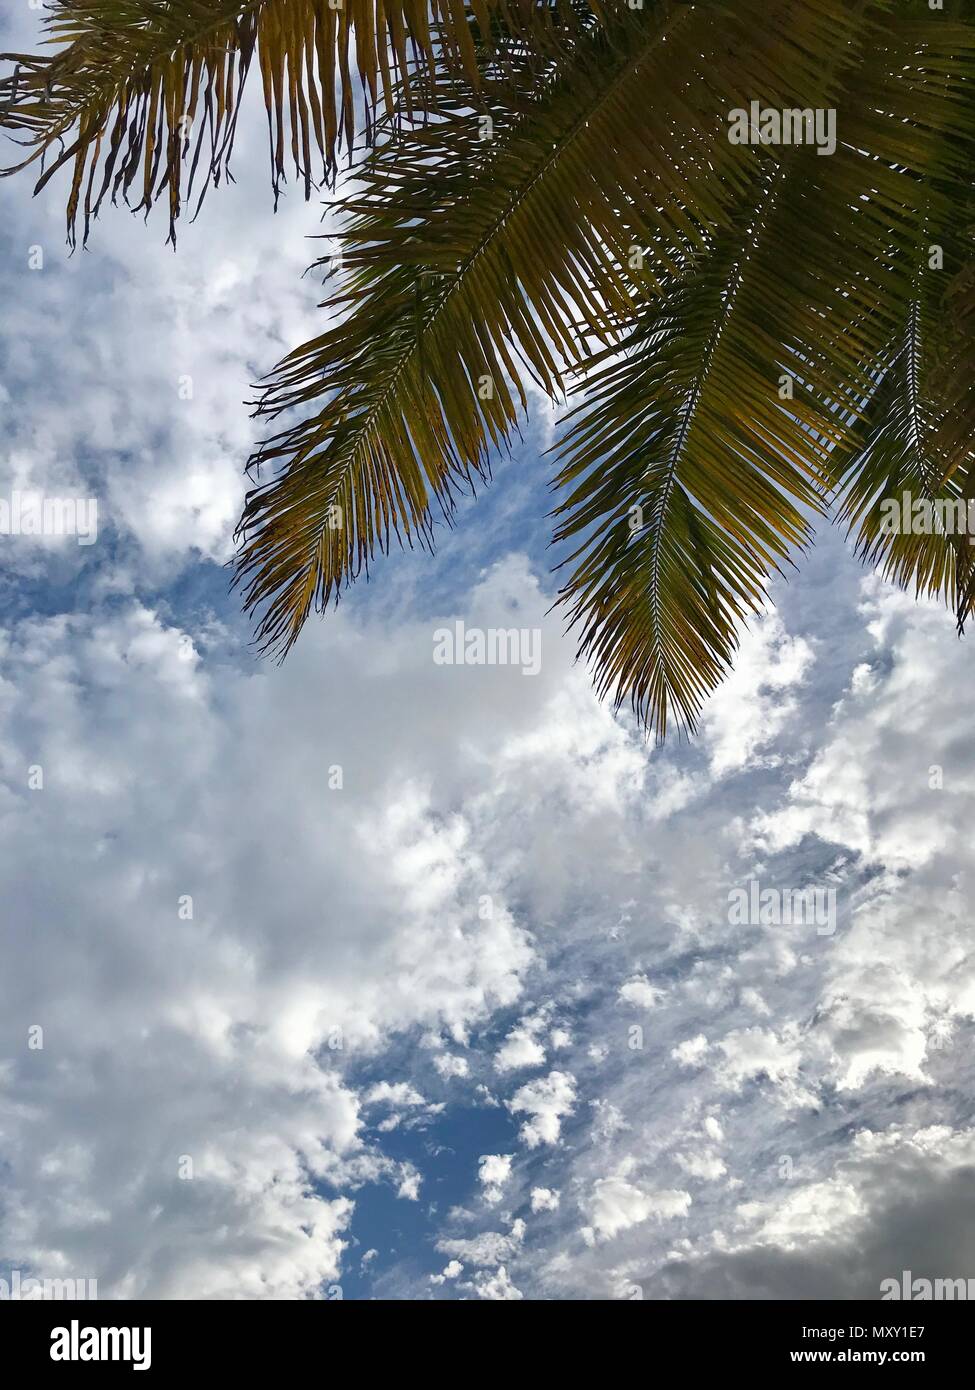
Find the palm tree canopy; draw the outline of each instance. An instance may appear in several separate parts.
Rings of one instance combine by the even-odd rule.
[[[554,0],[58,0],[46,20],[53,50],[48,56],[6,55],[12,69],[0,82],[0,123],[24,144],[44,183],[70,162],[69,240],[81,218],[85,237],[104,197],[168,198],[171,237],[183,203],[227,176],[242,88],[256,64],[267,110],[275,197],[289,166],[306,191],[334,179],[341,150],[356,150],[355,182],[336,199],[343,261],[317,337],[292,351],[267,378],[258,415],[280,422],[250,463],[267,471],[244,506],[236,575],[264,646],[286,652],[313,608],[324,609],[392,540],[429,545],[437,515],[450,515],[459,486],[485,472],[527,412],[529,384],[569,404],[557,450],[555,538],[569,553],[561,597],[601,691],[633,706],[649,729],[694,728],[703,702],[733,661],[743,622],[766,604],[768,583],[810,542],[813,519],[833,507],[863,557],[915,593],[943,596],[963,626],[975,606],[975,572],[966,535],[942,524],[918,533],[889,527],[889,500],[906,492],[944,516],[973,502],[973,149],[975,145],[975,20],[969,0],[932,10],[926,0],[647,0],[626,6]],[[835,121],[833,140],[732,138],[736,116],[756,103],[811,133],[816,117]]]

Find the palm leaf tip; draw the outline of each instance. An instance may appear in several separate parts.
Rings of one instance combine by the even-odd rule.
[[[24,159],[1,172],[13,173],[39,161],[46,166],[35,187],[38,193],[65,164],[72,168],[67,207],[68,237],[73,245],[80,218],[85,238],[105,199],[131,199],[146,213],[160,197],[168,199],[171,239],[185,199],[200,202],[208,188],[228,178],[243,91],[256,67],[267,113],[273,194],[276,201],[289,170],[308,197],[318,185],[333,181],[342,151],[351,153],[358,130],[370,139],[378,114],[393,112],[395,99],[409,107],[411,77],[439,64],[477,75],[475,41],[465,0],[343,0],[185,0],[161,5],[157,0],[56,0],[41,21],[53,53],[0,55],[12,68],[0,81],[0,125],[27,147]],[[478,0],[471,9],[486,34],[498,0]],[[533,9],[525,0],[508,1],[509,25],[520,15],[528,31]]]

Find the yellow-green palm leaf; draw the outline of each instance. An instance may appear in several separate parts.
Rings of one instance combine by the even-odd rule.
[[[289,164],[307,196],[315,180],[332,176],[341,146],[351,149],[357,126],[356,87],[361,82],[365,103],[357,118],[370,124],[377,110],[391,110],[394,86],[408,109],[411,74],[438,61],[458,66],[474,79],[477,69],[472,19],[486,32],[498,0],[171,0],[55,0],[44,21],[52,52],[45,55],[5,54],[14,69],[0,81],[0,125],[28,145],[27,163],[46,159],[38,190],[64,163],[73,166],[67,224],[72,239],[80,212],[86,232],[104,198],[138,193],[145,211],[164,193],[168,198],[171,236],[185,197],[227,176],[242,93],[252,71],[257,68],[267,111],[275,198]],[[505,14],[532,16],[528,0],[505,0]]]
[[[741,623],[765,604],[767,579],[810,537],[809,520],[826,506],[828,493],[860,460],[889,345],[913,311],[918,237],[934,207],[929,170],[963,200],[974,135],[969,102],[958,97],[974,70],[973,31],[954,25],[934,34],[913,17],[876,11],[857,27],[857,62],[844,64],[838,107],[840,148],[827,159],[807,149],[769,151],[769,168],[740,212],[736,230],[717,236],[711,256],[674,284],[660,308],[645,305],[621,355],[608,355],[586,382],[588,394],[563,443],[558,539],[576,542],[575,569],[562,593],[604,693],[632,701],[640,717],[662,735],[671,721],[692,729],[704,699],[734,659]]]
[[[260,405],[265,416],[295,407],[314,410],[267,443],[253,462],[280,470],[250,496],[245,510],[238,573],[249,607],[260,611],[259,639],[286,650],[314,605],[322,608],[392,535],[423,541],[436,509],[449,510],[455,482],[485,469],[491,448],[505,441],[525,401],[523,376],[558,397],[565,367],[585,359],[594,340],[608,341],[630,308],[635,287],[653,294],[733,213],[758,156],[728,142],[726,112],[759,80],[780,99],[796,84],[828,91],[817,54],[827,40],[849,44],[853,26],[847,4],[791,0],[770,20],[763,0],[739,0],[735,7],[661,4],[574,36],[539,75],[535,64],[489,70],[475,93],[443,77],[426,100],[431,123],[378,150],[361,170],[362,191],[346,203],[348,284],[325,307],[341,320],[281,362]]]

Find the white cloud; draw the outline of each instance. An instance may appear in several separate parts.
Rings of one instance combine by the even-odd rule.
[[[725,1059],[714,1068],[718,1083],[733,1090],[740,1090],[744,1082],[764,1076],[775,1086],[780,1099],[787,1105],[815,1105],[815,1095],[798,1083],[802,1054],[798,1026],[787,1021],[779,1034],[757,1027],[732,1031],[717,1044]]]
[[[10,1056],[22,1056],[27,1026],[50,1017],[40,1075],[13,1070],[0,1093],[21,1137],[4,1152],[20,1217],[3,1216],[5,1245],[51,1268],[91,1268],[112,1292],[293,1296],[338,1279],[351,1211],[364,1182],[387,1181],[408,1200],[419,1200],[422,1174],[389,1160],[361,1125],[365,1105],[393,1107],[379,1123],[425,1110],[431,1086],[492,1064],[475,1042],[496,1011],[518,1005],[542,954],[537,923],[566,913],[560,951],[578,930],[568,972],[549,976],[553,1002],[524,1016],[508,1034],[560,1046],[560,1068],[515,1087],[505,1101],[533,1163],[543,1154],[556,1168],[526,1174],[529,1192],[586,1191],[593,1268],[546,1276],[615,1288],[598,1257],[610,1239],[632,1261],[656,1243],[657,1215],[682,1206],[681,1173],[710,1185],[714,1229],[735,1230],[729,1193],[743,1212],[765,1200],[748,1165],[751,1127],[770,1153],[789,1152],[752,1095],[773,1093],[792,1116],[812,1108],[827,1081],[848,1096],[895,1075],[926,1086],[972,1002],[963,877],[951,884],[946,865],[965,863],[961,831],[944,853],[927,852],[906,877],[903,855],[858,886],[837,938],[809,944],[735,938],[704,895],[739,842],[782,841],[771,811],[735,827],[717,806],[713,867],[695,873],[678,908],[709,949],[687,964],[667,907],[687,870],[673,850],[688,824],[655,823],[664,870],[647,863],[629,741],[570,676],[545,674],[528,701],[503,684],[478,692],[497,713],[489,727],[466,686],[456,688],[428,660],[428,623],[330,620],[327,643],[312,635],[281,672],[240,673],[148,609],[124,598],[110,613],[59,616],[8,631],[0,648],[5,881],[32,913],[11,930],[12,970],[37,980],[30,1004],[1,982]],[[630,1053],[616,1000],[651,960],[666,972],[667,996],[655,1001],[655,1048]],[[472,612],[508,600],[544,604],[520,560],[488,573],[469,599]],[[428,1041],[404,1067],[401,1055],[359,1094],[345,1070],[415,1028]],[[892,698],[882,677],[843,697],[824,750],[855,720],[867,739],[871,704]],[[906,704],[938,696],[898,638],[900,618],[885,629],[896,650],[891,677]],[[595,812],[567,789],[577,759],[596,762],[614,789]],[[593,976],[585,951],[614,952],[605,1015],[585,1017]],[[393,681],[411,708],[436,707],[423,725],[404,721],[375,749]],[[106,1049],[115,1058],[114,1101],[92,1130],[76,1097],[104,1100],[96,1079]],[[491,1248],[525,1291],[523,1236],[482,1233]],[[862,844],[898,846],[908,839],[890,802],[880,836],[869,810]],[[178,1269],[147,1214],[161,1207],[180,1229],[186,1257]],[[653,1183],[606,1167],[643,1148],[666,1175]],[[582,1102],[592,1145],[558,1149],[563,1122]],[[59,969],[37,973],[38,916],[58,943]],[[938,747],[923,757],[952,769],[958,799],[971,794],[961,758]],[[613,904],[597,937],[590,908],[573,917],[572,902],[587,891]],[[176,1188],[165,1164],[191,1154],[196,1176]],[[796,1210],[762,1218],[773,1238],[802,1212]],[[44,764],[44,792],[26,792],[25,768]],[[801,776],[780,809],[813,803]],[[561,805],[559,833],[549,837],[539,807]],[[240,1099],[262,1121],[240,1142]],[[248,1233],[212,1254],[215,1226]],[[43,1212],[60,1210],[57,1244],[45,1242]],[[769,1011],[755,1028],[746,990],[759,992]],[[331,747],[321,748],[321,701],[332,709]],[[330,793],[324,771],[342,760],[344,789]],[[595,1095],[587,1054],[598,1057],[605,1094]],[[42,1065],[63,1056],[69,1038],[71,1076]],[[868,782],[882,775],[864,751],[857,753]],[[193,1108],[177,1077],[199,1077]],[[194,917],[181,922],[175,904],[191,893]],[[959,736],[946,710],[938,717],[949,745]],[[183,1098],[176,1114],[158,1102],[177,1088]],[[182,1190],[199,1194],[183,1226]],[[929,653],[930,683],[950,683]],[[260,800],[260,828],[239,812]],[[476,905],[488,890],[494,911],[482,919]],[[573,1030],[550,1027],[572,1008]],[[703,790],[688,816],[708,814]],[[553,709],[566,727],[552,743]],[[465,1247],[445,1254],[476,1266]]]
[[[691,1067],[701,1065],[707,1053],[709,1045],[706,1037],[701,1033],[694,1037],[686,1040],[672,1049],[671,1056],[682,1066]]]
[[[492,1267],[497,1266],[517,1255],[523,1245],[526,1229],[524,1220],[513,1221],[509,1235],[498,1232],[484,1232],[469,1238],[442,1238],[435,1243],[437,1250],[454,1258],[475,1266]]]
[[[975,1225],[970,1179],[975,1152],[975,1131],[942,1125],[915,1129],[895,1124],[879,1131],[859,1130],[825,1176],[811,1181],[782,1183],[764,1199],[740,1204],[733,1234],[667,1268],[660,1291],[670,1297],[684,1297],[689,1286],[705,1297],[879,1298],[883,1280],[893,1278],[900,1285],[904,1268],[929,1277],[966,1277],[970,1274]]]
[[[591,1103],[594,1112],[593,1125],[593,1137],[597,1139],[610,1139],[615,1135],[629,1126],[621,1110],[611,1101],[603,1097],[599,1097]]]
[[[741,769],[779,735],[796,713],[797,705],[793,693],[806,678],[813,660],[813,650],[806,639],[788,636],[780,615],[770,612],[758,619],[743,637],[733,670],[722,685],[720,698],[707,704],[701,720],[702,733],[709,750],[711,771],[719,777]]]
[[[404,1172],[397,1191],[397,1196],[403,1200],[417,1201],[419,1197],[419,1191],[422,1180],[421,1174],[414,1170]]]
[[[500,1301],[518,1301],[523,1298],[523,1294],[511,1281],[503,1264],[491,1275],[481,1274],[474,1280],[474,1287],[480,1298],[485,1300]]]
[[[405,1082],[391,1083],[385,1081],[372,1085],[364,1097],[365,1102],[371,1104],[386,1104],[397,1107],[408,1107],[421,1106],[426,1104],[423,1096],[419,1094],[413,1086]]]
[[[469,1073],[469,1064],[467,1059],[459,1055],[445,1053],[434,1057],[434,1066],[443,1078],[455,1077],[459,1078],[466,1077]]]
[[[503,1197],[503,1188],[511,1177],[512,1154],[503,1155],[482,1155],[478,1160],[478,1180],[484,1190],[484,1199],[491,1204],[497,1204]]]
[[[691,1205],[691,1195],[681,1190],[655,1190],[630,1180],[623,1174],[600,1179],[595,1182],[588,1208],[592,1231],[588,1239],[600,1238],[610,1240],[629,1228],[653,1218],[658,1221],[666,1221],[686,1215]]]
[[[510,1032],[495,1058],[495,1069],[501,1072],[540,1066],[544,1064],[546,1057],[545,1049],[525,1026],[518,1026]]]
[[[900,1075],[920,1084],[928,1081],[931,1041],[950,1037],[955,1020],[975,1018],[975,959],[968,945],[967,887],[975,869],[966,824],[975,802],[975,758],[971,757],[966,713],[956,694],[969,678],[967,645],[952,640],[950,618],[931,605],[920,605],[874,580],[865,583],[864,613],[877,648],[877,669],[868,675],[859,667],[835,710],[821,749],[778,807],[754,816],[750,830],[757,849],[782,853],[812,834],[849,850],[872,873],[848,886],[848,924],[832,945],[818,1007],[821,1035],[830,1048],[833,1074],[841,1090],[860,1090],[872,1077]]]
[[[312,633],[283,672],[225,668],[147,609],[128,600],[111,613],[43,618],[2,635],[2,751],[5,884],[26,908],[8,935],[2,982],[6,1052],[22,1059],[6,1084],[4,1105],[18,1117],[18,1148],[4,1147],[8,1186],[20,1214],[3,1218],[4,1247],[49,1269],[78,1267],[100,1278],[104,1292],[210,1297],[248,1289],[281,1296],[336,1278],[351,1203],[312,1186],[316,1172],[354,1188],[370,1172],[415,1200],[421,1175],[397,1171],[364,1149],[357,1097],[342,1070],[406,1027],[442,1028],[456,1036],[516,1001],[537,954],[528,935],[506,908],[505,882],[491,880],[483,845],[499,824],[496,798],[507,794],[468,739],[480,727],[467,686],[454,690],[430,661],[425,625],[367,636],[334,619],[328,649]],[[447,701],[428,731],[412,720],[379,750],[373,733],[394,677],[410,706]],[[513,696],[506,726],[492,688],[491,745],[549,718],[544,674],[527,704]],[[570,1103],[566,1082],[525,1094],[530,1133],[549,1139]],[[464,802],[453,797],[455,768],[441,746],[444,727],[465,728],[476,774]],[[422,1090],[393,1076],[365,1093],[370,1103],[419,1108]],[[51,1187],[39,1160],[67,1145],[84,1156]],[[45,1023],[44,1054],[27,1056],[27,1027]],[[341,749],[344,789],[330,791],[326,773]],[[321,701],[332,709],[331,747],[322,746]],[[44,791],[27,790],[27,768],[44,765]],[[175,1177],[180,1154],[195,1158],[193,1182]],[[476,906],[486,884],[495,912],[482,921]],[[240,1231],[240,1239],[213,1246],[214,1229]],[[105,1055],[113,1057],[111,1092],[101,1092]],[[579,716],[611,726],[591,700]],[[527,586],[517,564],[511,582],[523,602]],[[349,668],[359,671],[355,689],[341,693]],[[192,898],[192,919],[179,917],[181,899]],[[497,573],[487,583],[492,595],[506,592]],[[62,1213],[54,1228],[42,1221],[51,1209]],[[406,698],[403,682],[426,692]]]
[[[690,1176],[706,1181],[715,1181],[724,1175],[727,1171],[725,1163],[719,1156],[708,1150],[687,1154],[679,1152],[674,1155],[676,1163]]]
[[[645,976],[639,976],[624,983],[619,989],[619,999],[623,1002],[639,1008],[652,1009],[662,996],[662,991],[649,983]]]
[[[533,1213],[557,1210],[560,1203],[560,1193],[543,1187],[534,1187],[530,1193],[531,1209]]]
[[[246,402],[255,379],[269,371],[284,352],[317,332],[319,287],[304,273],[311,258],[307,237],[320,231],[321,207],[296,196],[282,200],[277,216],[272,212],[266,178],[266,139],[259,102],[245,101],[240,119],[234,182],[212,193],[198,222],[182,221],[176,255],[166,244],[167,217],[160,207],[145,226],[125,209],[106,206],[90,237],[90,253],[71,256],[65,243],[63,210],[69,179],[63,172],[35,199],[30,171],[5,185],[4,222],[17,255],[3,257],[4,332],[19,348],[5,363],[6,402],[0,398],[4,442],[0,447],[0,496],[18,481],[18,456],[30,458],[33,485],[55,495],[93,490],[99,502],[99,533],[116,530],[139,558],[118,557],[138,578],[165,581],[201,557],[224,562],[248,484],[241,468],[257,438]],[[5,35],[4,46],[30,45],[39,20],[36,10],[9,11],[16,35]],[[27,247],[43,248],[43,269],[27,271]],[[22,546],[15,561],[28,560]]]
[[[553,1070],[549,1075],[522,1086],[506,1104],[512,1113],[526,1112],[531,1118],[521,1126],[520,1135],[530,1149],[542,1144],[555,1144],[559,1140],[562,1119],[573,1112],[576,1096],[574,1075]]]
[[[7,1196],[0,1222],[3,1249],[26,1268],[97,1274],[104,1296],[303,1298],[341,1277],[362,1184],[382,1181],[416,1203],[422,1174],[383,1153],[383,1133],[413,1120],[440,1083],[542,1065],[557,1051],[560,1069],[522,1085],[505,1103],[520,1128],[532,1212],[555,1211],[560,1192],[582,1194],[591,1247],[559,1260],[559,1220],[484,1232],[436,1243],[452,1259],[431,1282],[485,1298],[513,1299],[547,1290],[618,1293],[671,1260],[704,1286],[739,1255],[761,1269],[823,1249],[816,1294],[843,1286],[849,1231],[885,1260],[884,1229],[908,1243],[913,1202],[949,1249],[972,1145],[965,1132],[939,1122],[846,1137],[857,1106],[885,1108],[906,1080],[912,1109],[941,1121],[961,1101],[975,995],[969,916],[975,757],[969,728],[970,644],[955,642],[949,622],[871,582],[863,615],[876,652],[864,663],[862,630],[837,631],[832,610],[797,636],[774,614],[755,623],[691,750],[650,750],[628,723],[598,706],[528,562],[509,556],[434,615],[412,599],[401,570],[385,623],[362,594],[306,634],[282,672],[224,657],[238,636],[196,605],[229,549],[253,427],[240,403],[252,379],[319,327],[315,281],[300,279],[320,210],[290,198],[283,218],[263,217],[265,139],[259,118],[243,128],[238,187],[214,197],[173,258],[158,220],[146,230],[107,209],[90,256],[62,259],[62,210],[53,196],[6,200],[11,245],[44,244],[48,263],[26,294],[12,261],[2,282],[8,351],[0,484],[97,491],[103,535],[121,546],[5,550],[9,571],[34,580],[95,572],[74,613],[35,617],[0,638],[0,809],[8,919],[0,992],[0,1146]],[[732,937],[716,892],[749,856],[785,874],[828,846],[844,855],[842,928],[828,941]],[[431,628],[456,615],[486,625],[512,614],[543,631],[544,667],[533,682],[500,670],[443,670],[430,662]],[[494,1057],[478,1053],[480,1030],[522,1003],[528,977],[545,966],[557,1005],[519,1020]],[[629,1052],[617,1003],[654,1010],[654,1046]],[[830,691],[825,650],[850,680],[824,729]],[[563,1120],[582,1105],[581,1143],[558,1146]],[[363,1061],[389,1079],[358,1090],[354,1069]],[[146,597],[186,573],[189,596]],[[783,1183],[773,1165],[793,1150],[798,1176]],[[823,1093],[843,1112],[843,1127],[813,1107]],[[44,765],[44,792],[26,790],[26,767]],[[680,1174],[711,1184],[693,1207]],[[361,1119],[370,1104],[394,1107],[372,1130]],[[45,1048],[29,1053],[24,1038],[40,1022]],[[342,792],[328,790],[328,767],[345,771]],[[411,1057],[416,1034],[438,1039]],[[498,1104],[479,1082],[475,1104]],[[609,980],[603,1014],[593,991]]]

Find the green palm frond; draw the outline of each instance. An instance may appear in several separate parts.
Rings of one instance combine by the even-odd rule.
[[[66,163],[74,166],[68,204],[68,236],[73,240],[80,211],[85,235],[104,198],[138,193],[142,211],[164,194],[168,197],[171,238],[184,200],[227,177],[242,93],[253,67],[259,70],[269,127],[273,188],[276,199],[290,164],[307,197],[316,180],[330,180],[342,146],[351,150],[357,127],[356,85],[361,83],[367,127],[377,110],[391,110],[395,88],[408,111],[411,75],[436,63],[459,67],[473,82],[478,74],[475,35],[489,31],[491,12],[501,0],[177,0],[56,0],[43,21],[53,53],[46,55],[3,54],[14,70],[0,81],[0,128],[16,134],[30,152],[23,163],[47,162],[38,190]],[[531,0],[505,0],[503,8],[510,24],[523,16],[526,30],[538,38]]]
[[[465,92],[446,76],[433,83],[423,114],[430,123],[376,152],[361,170],[363,191],[344,205],[351,220],[344,237],[350,281],[325,307],[342,321],[286,358],[271,378],[260,413],[317,406],[317,411],[268,441],[254,461],[281,469],[248,498],[236,579],[245,584],[247,607],[260,611],[259,639],[286,651],[314,605],[322,609],[393,535],[426,541],[434,508],[449,511],[455,482],[485,469],[491,448],[506,440],[525,403],[524,376],[555,398],[562,390],[564,368],[585,358],[593,339],[607,341],[630,309],[634,284],[653,294],[730,216],[757,156],[728,142],[726,112],[760,77],[777,97],[796,83],[821,82],[817,50],[851,29],[847,4],[790,2],[771,23],[760,0],[739,0],[734,9],[666,4],[624,15],[604,29],[586,31],[554,57],[543,79],[532,68]]]
[[[928,14],[902,16],[871,57],[869,133],[854,132],[857,141],[869,140],[884,159],[885,198],[874,200],[892,227],[891,252],[900,288],[895,292],[886,277],[875,316],[892,330],[885,348],[873,355],[873,378],[863,407],[864,427],[852,450],[838,450],[831,461],[837,488],[838,516],[855,536],[858,554],[887,577],[919,595],[942,596],[963,625],[973,606],[973,552],[957,525],[959,511],[975,498],[972,464],[975,433],[975,360],[969,299],[973,258],[971,170],[975,161],[975,29],[969,24],[932,25]],[[904,171],[909,175],[908,197],[902,189]]]
[[[693,729],[704,697],[716,685],[733,658],[740,622],[766,604],[766,579],[810,534],[807,514],[822,508],[829,449],[843,437],[839,418],[817,407],[805,379],[816,374],[812,350],[790,342],[793,317],[771,270],[784,228],[789,171],[773,166],[757,180],[752,202],[697,270],[675,286],[660,307],[648,307],[619,354],[609,353],[586,382],[586,394],[559,447],[563,463],[555,485],[567,495],[557,509],[556,540],[578,544],[567,562],[576,566],[561,595],[581,633],[581,652],[595,665],[600,692],[631,701],[640,717],[663,737],[671,720]],[[792,398],[779,398],[780,382],[791,382]]]
[[[737,234],[718,238],[712,260],[671,290],[662,310],[645,309],[622,358],[603,361],[563,442],[558,539],[573,541],[575,570],[562,593],[602,692],[633,703],[640,717],[662,736],[671,720],[693,729],[703,701],[733,660],[741,623],[764,603],[766,580],[809,535],[807,519],[821,509],[846,460],[857,458],[888,346],[912,310],[918,233],[932,198],[921,171],[932,169],[962,198],[971,158],[972,111],[957,96],[959,61],[972,73],[972,31],[954,26],[931,38],[931,25],[876,12],[858,25],[859,59],[845,66],[838,106],[840,148],[826,160],[807,149],[781,152],[753,210],[742,211]],[[780,400],[776,387],[791,382],[792,395]]]
[[[868,409],[869,427],[861,444],[843,469],[839,491],[839,516],[855,534],[859,552],[868,565],[879,566],[886,577],[920,595],[943,597],[963,627],[973,608],[973,552],[968,536],[969,501],[975,515],[975,381],[969,371],[959,372],[958,363],[964,360],[963,340],[952,328],[945,291],[946,268],[958,262],[958,246],[944,245],[945,230],[939,230],[940,241],[918,245],[914,289]]]

